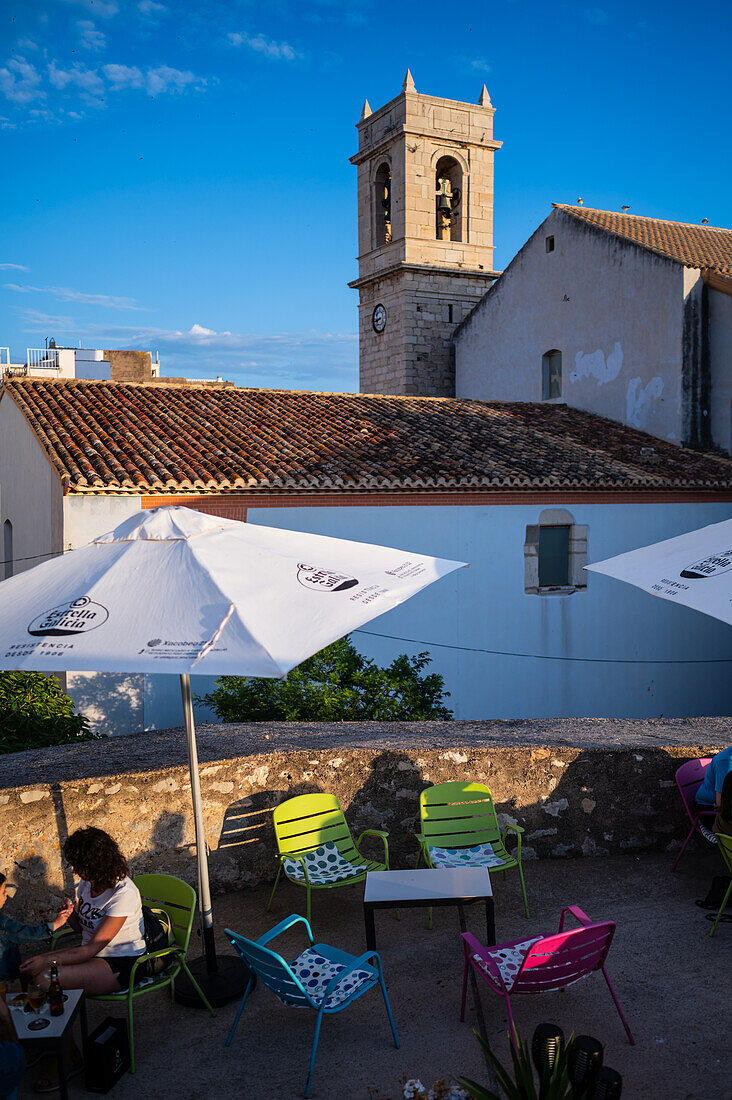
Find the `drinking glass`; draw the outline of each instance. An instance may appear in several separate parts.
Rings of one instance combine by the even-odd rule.
[[[26,996],[27,1002],[31,1007],[35,1014],[35,1019],[28,1024],[28,1030],[35,1031],[46,1028],[50,1023],[49,1019],[40,1017],[40,1013],[46,1001],[47,995],[47,991],[36,983],[31,982],[29,985]]]

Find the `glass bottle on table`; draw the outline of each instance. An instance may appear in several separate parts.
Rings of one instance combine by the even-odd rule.
[[[50,967],[50,981],[48,991],[48,996],[49,1012],[52,1017],[59,1016],[64,1013],[64,1001],[63,992],[58,973],[58,965],[55,960]]]

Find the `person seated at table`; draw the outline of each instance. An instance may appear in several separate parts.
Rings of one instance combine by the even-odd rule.
[[[6,876],[0,872],[0,981],[6,982],[18,979],[21,962],[20,945],[47,941],[55,931],[65,924],[74,907],[73,903],[69,898],[53,920],[34,925],[26,924],[12,918],[3,911],[7,898],[7,885]]]
[[[710,811],[720,806],[722,786],[725,778],[732,770],[732,745],[715,755],[711,760],[705,774],[704,779],[695,796],[695,807],[697,811]],[[699,821],[699,828],[705,837],[716,844],[716,838],[708,827],[709,817]]]
[[[732,745],[712,757],[695,799],[695,808],[697,813],[701,810],[711,811],[719,806],[722,795],[722,785],[725,775],[732,771]],[[711,822],[709,817],[702,817],[699,823],[699,832],[714,844],[718,844],[716,839],[709,826]]]
[[[721,834],[732,837],[732,771],[729,771],[725,777],[722,786],[719,807],[714,823],[714,834]]]
[[[134,961],[146,951],[141,895],[131,879],[127,862],[114,839],[101,829],[86,826],[74,832],[64,843],[63,853],[73,872],[81,880],[77,888],[77,905],[67,920],[70,926],[82,935],[82,946],[56,949],[32,957],[22,964],[20,973],[48,988],[48,969],[54,960],[58,963],[61,986],[68,989],[82,989],[90,996],[127,990]]]

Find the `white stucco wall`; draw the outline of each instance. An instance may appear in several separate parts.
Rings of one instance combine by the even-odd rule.
[[[555,348],[563,352],[563,401],[572,406],[602,415],[672,441],[682,439],[680,393],[682,360],[683,268],[579,222],[555,209],[522,249],[460,330],[456,339],[456,396],[489,400],[538,401],[542,399],[542,354]],[[553,235],[555,250],[547,254],[545,240]]]
[[[73,699],[79,712],[85,714],[96,732],[112,735],[138,732],[145,728],[145,677],[141,675],[106,673],[68,672],[66,676],[66,689]],[[94,538],[112,529],[128,517],[139,512],[141,504],[140,496],[98,496],[69,494],[63,500],[63,545],[66,550],[82,547]]]
[[[710,352],[712,437],[714,445],[732,454],[732,297],[708,287],[709,301]]]
[[[12,399],[6,395],[0,399],[0,549],[2,545],[1,533],[5,521],[10,519],[13,529],[13,553],[15,574],[45,561],[47,556],[59,552],[62,546],[62,505],[63,497],[61,483],[26,420]],[[0,566],[0,578],[4,577],[4,566]]]
[[[95,538],[111,530],[130,516],[137,514],[141,507],[141,497],[137,495],[131,496],[96,495],[86,494],[69,494],[63,500],[63,549],[71,549],[83,546]]]

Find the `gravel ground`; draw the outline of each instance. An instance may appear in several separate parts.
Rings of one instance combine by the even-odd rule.
[[[514,1010],[520,1031],[529,1039],[537,1022],[553,1020],[569,1032],[591,1034],[605,1043],[605,1062],[624,1074],[623,1100],[732,1100],[732,1069],[724,1011],[732,966],[732,924],[721,924],[714,939],[708,937],[710,926],[693,900],[705,895],[712,876],[722,871],[715,853],[698,845],[683,858],[679,872],[670,874],[670,857],[654,853],[613,858],[533,862],[525,867],[532,919],[524,920],[516,875],[494,879],[498,941],[554,931],[563,904],[579,904],[591,917],[617,920],[617,932],[607,967],[638,1043],[630,1047],[602,978],[596,974],[560,993],[516,999]],[[437,1078],[460,1074],[487,1079],[473,1030],[477,1023],[475,1004],[470,1004],[466,1023],[459,1023],[461,944],[456,911],[446,908],[435,911],[435,929],[428,932],[424,910],[406,910],[399,923],[391,912],[377,913],[377,936],[402,1047],[394,1050],[379,993],[372,991],[347,1010],[324,1021],[312,1094],[313,1100],[401,1100],[400,1078],[416,1076],[430,1086]],[[139,999],[135,1012],[139,1072],[125,1076],[113,1090],[118,1100],[161,1094],[186,1100],[214,1094],[264,1100],[302,1096],[315,1014],[284,1007],[268,990],[259,987],[247,1007],[231,1048],[223,1046],[237,1006],[225,1006],[214,1020],[199,1010],[172,1005],[163,992]],[[215,913],[219,934],[227,925],[255,937],[304,904],[304,893],[288,882],[280,887],[271,915],[265,912],[268,886],[216,898]],[[315,937],[359,954],[364,949],[361,885],[317,895],[312,906]],[[498,1053],[506,1053],[506,1019],[499,999],[485,990],[480,995],[490,1040]],[[480,938],[486,933],[481,910],[467,907],[468,928]],[[91,1027],[109,1014],[107,1006],[91,1004]],[[20,1097],[31,1097],[36,1069],[28,1071]],[[84,1095],[79,1077],[70,1084],[71,1097]],[[285,948],[295,954],[302,946],[290,933]]]

